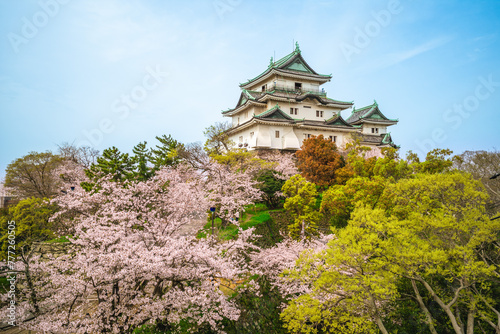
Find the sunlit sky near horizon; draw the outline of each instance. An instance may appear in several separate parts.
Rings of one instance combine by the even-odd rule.
[[[319,73],[332,74],[332,81],[323,86],[331,98],[354,102],[357,108],[371,104],[375,98],[386,117],[399,119],[399,124],[390,128],[393,140],[401,146],[402,156],[410,149],[422,155],[434,147],[449,148],[458,153],[468,150],[491,150],[500,148],[500,1],[396,1],[259,1],[241,0],[175,1],[145,0],[0,0],[0,178],[8,163],[32,151],[57,150],[57,143],[90,144],[101,151],[113,145],[128,153],[133,146],[143,141],[155,146],[154,136],[169,134],[183,143],[204,141],[203,129],[217,121],[223,121],[220,111],[236,106],[240,91],[238,84],[261,73],[267,66],[271,56],[279,58],[291,52],[297,40],[308,64]],[[348,118],[349,110],[341,115]]]

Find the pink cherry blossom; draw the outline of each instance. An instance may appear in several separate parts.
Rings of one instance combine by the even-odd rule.
[[[182,237],[177,232],[179,228],[217,202],[227,215],[231,214],[259,195],[245,174],[235,175],[214,164],[206,177],[186,167],[168,168],[158,171],[155,177],[147,181],[122,184],[103,178],[91,193],[78,186],[55,199],[61,208],[60,217],[71,212],[74,235],[64,254],[35,256],[29,262],[31,279],[34,283],[32,289],[25,284],[19,286],[18,322],[37,315],[23,326],[33,330],[62,333],[126,333],[143,324],[159,321],[174,324],[186,318],[194,324],[209,324],[214,331],[222,332],[216,323],[223,318],[237,320],[240,311],[224,294],[219,287],[221,280],[236,281],[248,276],[249,268],[245,258],[253,246],[248,242],[253,230],[241,231],[238,240],[218,244],[211,240]]]

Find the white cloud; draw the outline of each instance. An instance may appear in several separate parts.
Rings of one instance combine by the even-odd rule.
[[[386,54],[381,58],[365,67],[360,70],[378,70],[390,67],[403,62],[427,52],[440,47],[448,43],[453,40],[453,37],[447,36],[441,36],[416,46],[410,49],[405,50]]]

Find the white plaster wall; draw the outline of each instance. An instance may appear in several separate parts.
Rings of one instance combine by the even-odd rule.
[[[240,137],[243,137],[241,142],[242,144],[247,143],[247,146],[242,145],[242,148],[246,148],[252,150],[256,147],[260,148],[279,149],[300,149],[305,138],[304,134],[310,134],[316,136],[323,135],[326,139],[330,136],[336,136],[336,144],[340,149],[344,149],[345,145],[351,140],[350,132],[335,131],[321,130],[301,129],[292,127],[276,125],[261,125],[255,125],[231,136],[230,139],[235,143],[237,148],[240,141]],[[280,131],[280,138],[275,138],[275,131]],[[251,132],[254,132],[253,136],[250,136]]]
[[[255,106],[251,106],[235,115],[232,116],[232,123],[233,127],[237,126],[238,124],[238,117],[239,119],[239,124],[241,124],[251,119],[254,115],[258,115],[268,109],[264,108],[260,108]]]
[[[257,134],[256,142],[256,146],[259,147],[266,148],[270,148],[271,146],[271,138],[269,130],[269,127],[265,125],[260,125],[257,127],[256,136]]]
[[[302,79],[286,79],[282,77],[272,77],[265,81],[262,81],[261,83],[253,85],[248,89],[250,90],[260,92],[262,91],[262,86],[267,84],[267,90],[272,90],[275,82],[278,87],[286,87],[287,90],[295,90],[295,83],[298,82],[302,83],[302,91],[317,91],[322,89],[319,83]]]
[[[272,90],[273,85],[273,81],[275,81],[275,78],[270,78],[267,80],[262,82],[257,85],[251,86],[249,90],[260,92],[262,91],[262,86],[267,85],[267,90]]]
[[[312,120],[317,121],[323,121],[330,118],[335,114],[339,114],[341,109],[324,106],[319,106],[315,103],[306,103],[308,102],[300,103],[296,103],[278,102],[280,109],[293,118],[300,119]],[[268,100],[267,106],[267,110],[272,108],[276,106],[276,101]],[[290,108],[298,108],[298,115],[290,114]],[[323,110],[323,117],[316,117],[316,110]],[[304,108],[305,105],[311,106],[311,108]]]
[[[320,86],[318,82],[309,81],[301,79],[291,79],[279,78],[277,81],[277,85],[280,87],[285,87],[286,90],[291,90],[291,91],[295,90],[295,83],[302,83],[302,91],[316,91],[320,90]]]
[[[241,143],[243,144],[247,143],[247,146],[243,146],[240,148],[248,148],[255,147],[256,138],[257,126],[253,126],[230,136],[230,140],[234,142],[235,143],[235,147],[239,148],[239,144]],[[253,137],[249,136],[251,132],[255,132],[254,133]],[[240,137],[243,137],[241,142]]]
[[[236,134],[233,134],[230,138],[236,145],[236,147],[240,147],[237,145],[241,142],[242,144],[247,143],[246,149],[253,149],[256,147],[260,148],[279,149],[300,149],[300,142],[295,133],[292,127],[276,125],[261,125],[255,125]],[[279,138],[276,138],[276,131],[279,131]],[[250,136],[251,132],[253,132],[254,136]],[[243,137],[241,141],[239,137]]]
[[[284,127],[282,137],[283,138],[282,143],[282,149],[289,149],[287,150],[293,149],[297,150],[300,149],[301,143],[298,137],[297,137],[293,127]]]
[[[277,126],[270,126],[268,132],[269,130],[269,135],[271,139],[271,148],[276,149],[282,149],[282,145],[283,131],[283,127]],[[279,136],[277,139],[275,131],[279,131]]]
[[[378,125],[372,124],[368,124],[364,123],[362,127],[362,133],[365,134],[371,134],[375,135],[379,134],[383,134],[387,133],[387,127],[385,126]],[[373,128],[378,128],[378,133],[372,133],[371,130]]]

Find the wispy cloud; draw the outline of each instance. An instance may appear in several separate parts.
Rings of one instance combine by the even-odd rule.
[[[376,61],[367,65],[362,69],[377,70],[387,68],[403,62],[440,47],[448,43],[454,39],[453,37],[449,36],[441,36],[433,39],[409,49],[392,53],[387,54],[382,58],[380,58]]]
[[[486,41],[491,41],[496,39],[497,35],[497,33],[490,33],[492,34],[487,34],[475,37],[474,39],[473,37],[473,42]]]

